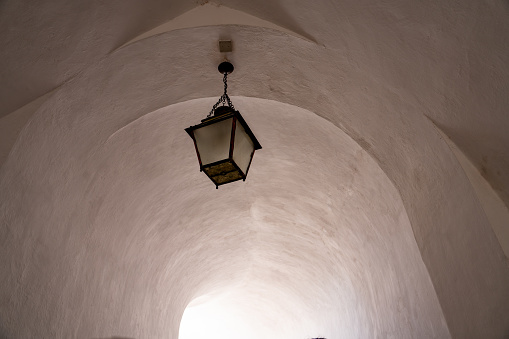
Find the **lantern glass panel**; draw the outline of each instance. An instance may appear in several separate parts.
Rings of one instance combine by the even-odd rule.
[[[194,137],[196,141],[196,145],[200,156],[201,162],[203,166],[222,160],[227,159],[229,156],[232,122],[232,117],[215,123],[198,128],[194,130]]]
[[[243,173],[246,176],[251,159],[252,154],[254,150],[254,146],[253,142],[249,136],[246,132],[244,127],[237,119],[235,134],[233,158],[234,161]]]

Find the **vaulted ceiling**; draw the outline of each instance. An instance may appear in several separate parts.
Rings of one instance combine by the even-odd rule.
[[[500,338],[509,333],[509,265],[483,199],[453,151],[459,150],[505,214],[509,200],[509,7],[505,1],[422,2],[412,1],[205,1],[4,1],[0,6],[0,200],[1,279],[0,337],[164,337],[177,338],[184,308],[209,310],[218,304],[247,323],[235,329],[246,338],[279,338],[456,337]],[[247,119],[264,148],[256,154],[248,180],[216,189],[197,168],[193,147],[183,129],[203,118],[221,93],[221,77],[215,68],[226,56],[236,66],[228,87],[235,105]],[[217,39],[232,39],[234,51],[225,55],[218,52]]]

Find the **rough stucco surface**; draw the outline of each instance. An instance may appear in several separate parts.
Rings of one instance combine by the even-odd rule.
[[[507,258],[509,258],[509,209],[500,198],[481,174],[457,147],[455,144],[453,144],[447,136],[443,135],[445,141],[447,141],[451,149],[454,153],[469,179],[489,220],[493,230]]]
[[[183,130],[191,121],[197,121],[212,103],[211,99],[182,103],[145,115],[114,133],[105,140],[98,135],[82,152],[76,152],[78,144],[71,142],[61,145],[59,159],[68,159],[69,163],[55,162],[53,168],[43,167],[31,173],[41,178],[44,204],[23,213],[18,209],[30,203],[22,198],[34,199],[35,187],[19,188],[20,181],[2,182],[2,192],[18,192],[5,208],[11,216],[3,255],[12,258],[5,268],[16,281],[2,281],[2,291],[18,290],[8,298],[10,308],[1,317],[17,325],[7,329],[10,337],[91,337],[114,335],[138,337],[175,337],[183,308],[194,298],[227,290],[239,294],[236,299],[254,330],[245,334],[258,338],[283,338],[310,337],[318,333],[331,338],[386,336],[443,338],[448,336],[447,327],[398,193],[376,163],[352,140],[330,123],[307,111],[280,103],[234,97],[236,106],[243,112],[265,147],[256,157],[249,180],[216,190],[204,175],[198,171],[192,144]],[[79,123],[70,125],[61,137],[72,139],[85,128]],[[23,158],[28,160],[38,155],[40,146],[35,145]],[[47,133],[37,144],[51,142],[53,133]],[[5,178],[19,171],[17,164],[5,173]],[[29,301],[20,304],[17,293],[29,296]],[[46,126],[57,134],[59,126]],[[56,185],[64,177],[65,186]],[[50,152],[40,157],[54,157]]]
[[[0,171],[1,253],[1,336],[25,338],[35,333],[51,337],[109,336],[176,337],[182,311],[193,298],[231,286],[234,292],[280,291],[286,298],[273,309],[291,310],[302,306],[306,313],[289,313],[289,324],[299,324],[303,332],[313,330],[320,313],[301,293],[306,290],[326,307],[335,301],[331,321],[325,320],[323,334],[333,337],[430,337],[481,338],[501,338],[509,334],[509,270],[507,261],[472,188],[455,157],[425,116],[429,116],[481,167],[476,155],[491,152],[497,156],[485,166],[485,176],[504,198],[507,179],[507,116],[501,115],[508,81],[504,34],[489,34],[494,30],[508,32],[502,3],[457,7],[392,3],[378,6],[331,3],[332,8],[321,8],[297,2],[291,7],[277,1],[257,8],[249,3],[229,2],[231,6],[316,39],[316,44],[269,29],[237,26],[194,28],[170,32],[139,41],[108,55],[88,44],[95,58],[74,69],[83,71],[59,89],[44,103],[25,127]],[[319,137],[307,136],[301,120],[318,129],[320,119],[305,120],[306,112],[286,124],[296,143],[287,154],[306,154],[302,164],[282,151],[266,146],[254,160],[260,164],[245,183],[209,193],[210,184],[199,174],[188,150],[174,157],[189,141],[181,131],[205,112],[197,98],[219,96],[216,37],[230,35],[236,44],[231,58],[236,68],[230,87],[233,94],[274,100],[311,110],[337,127]],[[268,117],[254,108],[267,102],[236,98],[244,103],[251,119],[270,143],[278,139]],[[293,275],[302,276],[315,272],[324,275],[324,282],[284,281]],[[314,256],[303,258],[295,251],[273,252],[271,240],[285,248],[303,247]],[[488,27],[464,38],[461,28],[473,22]],[[357,200],[349,200],[340,188],[358,177],[353,195]],[[179,112],[154,110],[180,102],[182,109],[196,107],[196,111]],[[222,214],[210,222],[218,207],[234,205],[238,213]],[[284,274],[264,276],[246,285],[250,271]],[[289,227],[292,219],[303,238],[275,226]],[[281,185],[265,186],[266,180],[281,177]],[[500,172],[498,181],[489,180],[490,170]],[[496,65],[499,76],[481,70]],[[266,237],[253,245],[253,232]],[[14,52],[7,63],[19,66]],[[482,64],[476,50],[487,52]],[[316,252],[317,243],[331,253]],[[464,102],[472,108],[463,117]],[[281,157],[289,163],[272,164]]]
[[[223,5],[270,22],[313,40],[330,50],[335,50],[337,59],[347,57],[348,68],[361,69],[375,81],[380,82],[394,95],[411,99],[416,104],[425,108],[422,113],[432,118],[474,163],[508,206],[509,203],[509,133],[509,116],[505,113],[509,103],[507,93],[509,85],[509,4],[503,0],[447,2],[442,1],[426,2],[395,0],[374,3],[370,1],[326,1],[317,3],[304,0],[276,0],[272,1],[224,0],[217,1],[195,0],[164,1],[160,0],[135,0],[102,2],[53,0],[42,3],[25,0],[5,0],[0,7],[0,55],[4,61],[1,68],[0,116],[6,115],[60,85],[130,40],[202,4]],[[338,78],[343,74],[335,69],[335,64],[317,55],[316,63],[327,63],[328,71]],[[284,49],[278,51],[282,60],[286,54]],[[262,53],[266,46],[258,48],[258,53]]]

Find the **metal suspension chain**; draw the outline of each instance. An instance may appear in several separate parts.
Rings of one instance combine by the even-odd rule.
[[[209,114],[208,113],[207,118],[211,117],[216,109],[221,103],[222,103],[224,107],[226,103],[228,107],[229,107],[234,110],[235,109],[227,93],[227,87],[228,89],[227,82],[227,77],[228,73],[225,72],[224,75],[223,79],[224,87],[224,93],[213,107]]]

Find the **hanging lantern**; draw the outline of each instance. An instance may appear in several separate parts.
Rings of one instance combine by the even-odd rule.
[[[200,168],[214,183],[217,188],[221,185],[239,180],[245,180],[255,151],[262,148],[240,113],[236,111],[227,94],[227,75],[232,72],[234,68],[230,62],[222,62],[217,69],[223,74],[224,93],[208,115],[200,124],[185,129],[193,140],[197,154]]]

